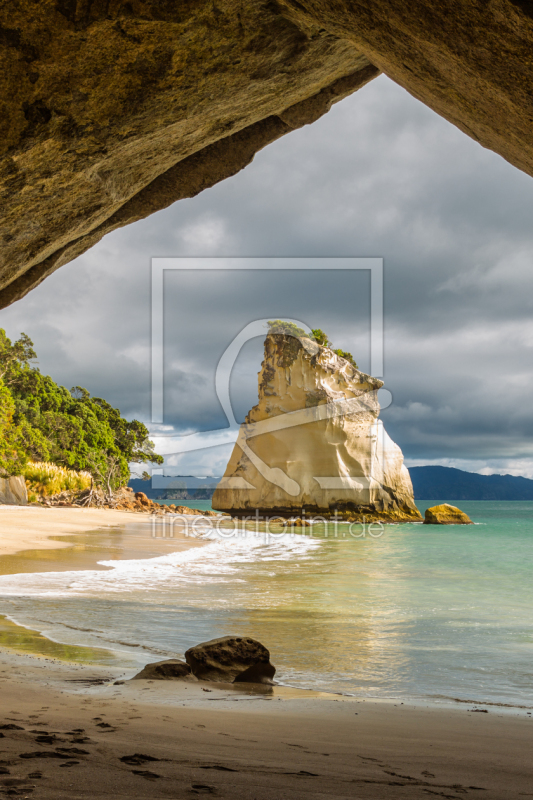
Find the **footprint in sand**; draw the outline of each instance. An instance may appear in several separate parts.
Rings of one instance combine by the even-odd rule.
[[[205,766],[200,766],[200,769],[209,769],[221,771],[235,772],[239,771],[225,766],[219,765],[203,765]]]
[[[215,793],[215,787],[209,785],[201,784],[191,784],[191,790],[195,793]]]
[[[132,774],[134,774],[142,777],[148,780],[155,780],[161,777],[161,776],[155,773],[151,772],[147,770],[132,770]]]
[[[36,736],[35,741],[40,744],[54,744],[60,742],[64,742],[65,739],[58,737],[54,735],[48,735],[43,734]]]
[[[52,751],[37,751],[39,752],[34,752],[19,754],[19,757],[23,759],[46,758],[64,759],[68,757],[62,754]]]
[[[131,765],[141,765],[148,762],[156,762],[161,760],[161,759],[144,754],[135,753],[135,754],[127,756],[120,757],[119,760],[124,763]],[[140,773],[134,771],[136,775]]]

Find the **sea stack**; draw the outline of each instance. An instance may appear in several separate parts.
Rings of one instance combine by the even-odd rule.
[[[411,480],[400,449],[387,435],[379,418],[380,408],[376,392],[384,383],[360,371],[348,360],[310,338],[270,332],[266,337],[264,359],[259,376],[259,402],[247,415],[225,472],[213,495],[212,508],[240,517],[331,517],[335,515],[350,520],[421,521],[421,516],[415,505]]]

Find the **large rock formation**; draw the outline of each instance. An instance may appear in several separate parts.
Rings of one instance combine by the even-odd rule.
[[[40,4],[24,0],[0,6],[0,193],[3,217],[0,227],[0,308],[18,299],[56,269],[92,246],[106,233],[195,194],[242,169],[263,146],[292,130],[317,119],[336,103],[382,71],[471,136],[533,175],[533,113],[531,107],[533,12],[526,0],[447,0],[437,3],[427,0],[247,0],[184,0],[178,3],[155,0],[44,0]]]
[[[268,334],[265,341],[265,356],[259,376],[259,402],[248,414],[223,477],[213,496],[213,508],[240,516],[252,516],[257,509],[261,516],[321,515],[328,516],[337,512],[351,519],[399,521],[422,520],[413,500],[412,484],[399,447],[388,437],[379,418],[378,389],[383,385],[381,381],[359,371],[347,360],[306,337],[297,338],[289,335]]]
[[[26,505],[28,501],[27,489],[24,478],[20,476],[13,476],[15,477],[4,478],[0,478],[0,505],[4,504],[9,505]]]

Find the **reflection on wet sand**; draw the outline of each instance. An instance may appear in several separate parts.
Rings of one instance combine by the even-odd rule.
[[[252,566],[255,591],[240,597],[231,614],[234,630],[244,630],[251,636],[267,643],[271,652],[279,654],[276,664],[281,667],[286,680],[309,673],[319,673],[342,680],[349,675],[351,692],[358,675],[361,680],[360,688],[371,692],[373,674],[382,687],[385,675],[394,676],[405,660],[399,628],[389,624],[387,611],[391,606],[391,594],[401,594],[401,587],[390,585],[387,594],[382,594],[383,584],[378,578],[380,563],[386,543],[352,542],[351,547],[357,549],[357,559],[346,557],[346,543],[342,538],[337,541],[328,540],[327,555],[322,549],[320,569],[297,569],[292,562],[276,564],[275,575],[270,564]],[[290,653],[290,663],[283,663],[285,654]],[[321,532],[315,531],[317,539]]]
[[[184,537],[182,527],[174,525],[174,538],[164,538],[152,535],[152,527],[143,522],[119,526],[115,528],[98,530],[76,534],[51,537],[53,540],[71,545],[57,549],[31,549],[12,554],[0,556],[0,575],[9,575],[32,572],[54,572],[91,569],[102,570],[109,568],[99,565],[99,561],[113,559],[117,560],[151,558],[193,547],[201,546],[202,542],[192,537]]]
[[[0,646],[9,648],[22,653],[43,656],[67,662],[84,663],[118,666],[123,663],[123,659],[119,660],[113,652],[104,649],[64,644],[53,641],[36,631],[18,625],[5,617],[0,616]]]
[[[142,559],[155,557],[188,548],[202,546],[200,541],[183,536],[182,528],[176,524],[173,539],[153,537],[151,527],[144,521],[111,528],[77,534],[57,536],[51,539],[70,545],[57,549],[31,549],[12,554],[0,556],[0,575],[15,575],[24,573],[61,572],[76,570],[108,570],[111,568],[98,563],[103,560]],[[89,663],[115,666],[129,664],[127,654],[92,646],[65,644],[53,641],[37,631],[18,624],[0,614],[0,647],[6,647],[24,653],[53,658],[66,662]]]

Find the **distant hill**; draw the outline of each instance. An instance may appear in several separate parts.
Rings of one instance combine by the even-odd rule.
[[[491,500],[496,501],[529,500],[533,501],[533,480],[510,475],[483,475],[441,466],[421,466],[409,468],[413,485],[415,500]]]

